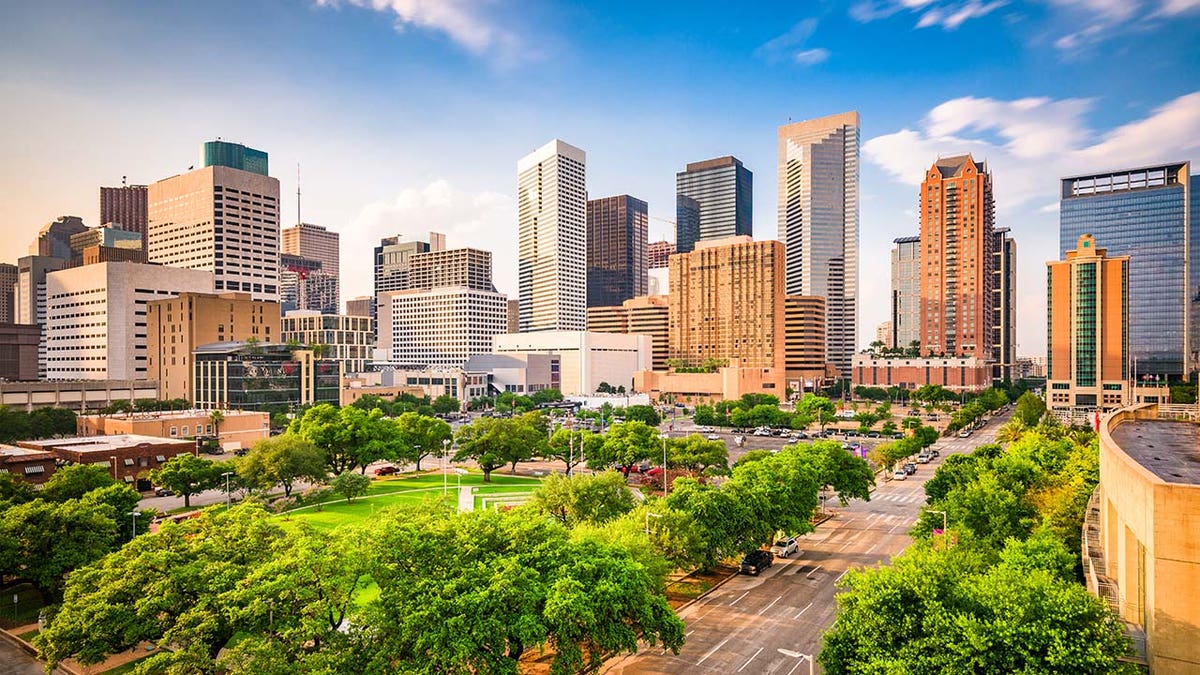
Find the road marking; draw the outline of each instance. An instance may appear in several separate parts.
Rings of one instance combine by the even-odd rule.
[[[888,532],[888,534],[892,534],[896,529],[901,527],[905,525],[906,524],[902,522],[892,527]]]
[[[701,664],[728,642],[732,638],[727,638],[715,646],[704,655],[697,663],[697,666]]]
[[[805,612],[810,608],[811,608],[814,603],[810,602],[807,606],[799,611],[799,612],[792,618],[797,619]]]
[[[732,602],[731,601],[730,606],[736,605],[739,601],[745,597],[751,591],[747,591],[744,593]]]
[[[801,656],[793,667],[790,671],[789,670],[787,675],[791,675],[799,666],[805,662],[806,657]]]
[[[867,550],[865,554],[869,555],[870,554],[874,552],[876,548],[880,545],[880,542],[875,543],[870,549]]]
[[[748,661],[743,664],[743,666],[738,669],[737,672],[740,672],[746,668],[757,656],[764,649],[760,647],[750,658]]]
[[[769,604],[759,611],[757,614],[761,615],[768,609],[778,602],[783,596],[779,596]]]
[[[685,638],[690,636],[691,634],[695,632],[694,628],[693,630],[689,631],[686,633],[685,634]]]
[[[819,565],[806,575],[806,578],[811,579],[812,579],[812,575],[814,574],[821,569],[821,565]]]
[[[834,580],[835,584],[841,581],[842,578],[846,576],[846,574],[851,570],[847,569]]]

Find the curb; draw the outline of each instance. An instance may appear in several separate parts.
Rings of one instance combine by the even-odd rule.
[[[45,663],[37,658],[38,652],[36,648],[31,644],[5,629],[0,629],[0,638],[24,651],[30,656],[35,659],[40,666],[45,667]],[[80,675],[82,674],[65,665],[60,663],[55,668],[53,672],[56,675]]]

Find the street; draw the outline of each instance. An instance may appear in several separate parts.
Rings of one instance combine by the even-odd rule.
[[[967,439],[941,438],[935,445],[941,456],[929,464],[919,465],[917,473],[904,481],[882,481],[868,502],[855,501],[846,507],[833,507],[835,516],[801,539],[800,550],[789,559],[776,558],[774,565],[758,577],[739,575],[678,613],[686,626],[686,642],[678,657],[658,648],[645,648],[638,654],[612,660],[601,671],[610,674],[705,672],[718,673],[762,673],[786,675],[809,672],[807,659],[819,652],[823,633],[836,617],[836,584],[849,569],[885,563],[912,543],[908,533],[925,501],[923,485],[948,454],[971,452],[977,445],[992,442],[1003,419],[998,417]]]

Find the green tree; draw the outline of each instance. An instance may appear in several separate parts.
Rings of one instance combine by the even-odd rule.
[[[395,425],[385,418],[383,412],[377,408],[367,411],[351,406],[338,409],[330,404],[320,404],[310,408],[299,418],[292,422],[288,431],[308,440],[324,451],[327,464],[333,473],[338,474],[358,468],[365,473],[366,466],[381,459],[394,459],[400,449]]]
[[[691,434],[686,437],[671,439],[668,444],[668,466],[684,469],[700,474],[704,473],[709,469],[716,469],[722,472],[727,471],[729,455],[726,444],[722,441],[711,441],[698,434]]]
[[[354,498],[364,495],[370,487],[371,479],[364,475],[350,471],[346,471],[334,477],[330,482],[330,486],[333,491],[345,497],[347,503],[351,503]]]
[[[221,468],[210,460],[185,453],[173,457],[163,464],[159,469],[151,470],[149,476],[153,484],[166,487],[185,498],[185,507],[190,507],[190,496],[215,488],[221,481]]]
[[[631,405],[626,408],[624,415],[626,421],[640,421],[652,427],[657,427],[662,421],[661,417],[658,411],[654,406],[648,405]]]
[[[127,485],[114,483],[105,487],[95,489],[85,494],[80,500],[84,504],[94,508],[102,505],[108,507],[117,526],[117,544],[128,541],[135,536],[134,527],[136,527],[136,534],[141,534],[149,531],[152,518],[157,514],[154,510],[139,511],[137,507],[141,499],[141,494]],[[136,511],[139,517],[128,515]]]
[[[56,602],[61,599],[64,580],[67,574],[101,558],[113,549],[118,539],[117,513],[108,504],[71,499],[59,503],[36,499],[9,508],[0,513],[0,575],[26,579],[33,583],[47,602]]]
[[[1014,419],[1020,419],[1023,424],[1027,427],[1032,427],[1037,425],[1045,414],[1046,410],[1045,404],[1041,398],[1031,392],[1026,392],[1017,399],[1014,415]]]
[[[606,471],[592,475],[579,475],[568,478],[557,474],[550,474],[534,491],[529,505],[540,513],[553,517],[567,527],[573,527],[581,523],[603,524],[631,511],[637,503],[621,474],[613,471]]]
[[[235,462],[236,472],[245,485],[262,490],[269,490],[278,485],[283,487],[285,497],[290,497],[295,483],[302,480],[314,483],[323,482],[327,476],[326,460],[322,450],[311,442],[295,434],[287,433],[282,435],[258,441],[246,455]]]
[[[811,419],[816,420],[822,429],[828,424],[832,422],[836,419],[835,414],[836,409],[831,400],[825,397],[810,394],[806,394],[796,405],[796,411],[806,415]]]
[[[534,421],[536,414],[532,417],[523,416],[512,418],[481,418],[459,429],[457,436],[458,451],[454,457],[454,461],[472,460],[477,463],[484,475],[484,482],[490,482],[491,472],[511,463],[515,468],[516,463],[544,454],[545,432],[539,429]]]
[[[112,469],[90,464],[79,464],[66,466],[55,471],[42,487],[41,496],[50,501],[62,502],[72,499],[78,499],[95,489],[109,486],[117,483],[112,474]]]
[[[13,409],[4,405],[0,405],[0,442],[10,443],[31,438],[29,417],[25,412]]]
[[[603,444],[604,437],[600,435],[587,430],[572,430],[565,427],[560,427],[554,432],[546,446],[546,450],[543,458],[561,461],[565,464],[568,473],[573,472],[574,468],[584,463],[587,457],[599,446]]]
[[[462,408],[458,399],[446,394],[444,394],[437,397],[431,404],[435,412],[439,414],[456,413]]]
[[[808,445],[800,445],[794,450],[809,461],[819,485],[831,487],[837,494],[841,504],[846,505],[852,497],[870,502],[870,489],[875,483],[874,475],[866,461],[843,448],[841,444],[834,441],[818,441]]]
[[[218,409],[215,409],[209,412],[209,419],[213,426],[214,435],[218,440],[219,445],[220,433],[220,428],[225,419],[225,417],[222,411]]]
[[[73,435],[77,432],[76,414],[71,410],[65,408],[49,407],[37,409],[29,413],[29,432],[31,438],[47,438],[56,436]]]
[[[0,473],[0,512],[11,505],[25,503],[38,497],[39,493],[31,484],[21,479],[16,478],[13,473]]]
[[[661,444],[657,430],[640,421],[632,421],[612,426],[604,436],[604,442],[595,449],[587,459],[588,466],[594,469],[602,469],[612,465],[619,466],[626,478],[634,465],[661,455]]]
[[[531,397],[535,404],[540,404],[558,402],[564,399],[563,395],[560,390],[551,388],[546,388],[533,393]]]
[[[399,436],[400,457],[415,464],[417,472],[421,470],[421,460],[431,455],[440,456],[444,449],[444,441],[452,439],[453,433],[449,424],[442,420],[407,411],[394,420]]]

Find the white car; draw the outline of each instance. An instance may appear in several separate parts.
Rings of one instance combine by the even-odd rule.
[[[706,440],[713,441],[717,441],[721,440],[720,436],[714,433],[711,433],[706,436]]]
[[[771,434],[770,430],[761,428],[757,428],[752,434],[757,437],[766,436],[770,436]]]
[[[905,472],[902,468],[895,471],[892,478],[899,481],[906,480],[908,476],[907,472]]]
[[[965,439],[970,437],[971,435],[971,431],[969,430],[963,430],[958,434],[959,438]]]
[[[771,553],[778,557],[788,557],[790,554],[798,551],[798,543],[796,537],[790,537],[776,541],[770,549]]]

